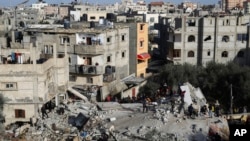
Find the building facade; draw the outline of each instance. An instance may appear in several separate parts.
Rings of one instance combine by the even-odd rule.
[[[183,16],[179,18],[163,17],[159,17],[160,24],[156,25],[156,26],[159,31],[158,41],[160,52],[162,52],[161,57],[172,61],[176,64],[190,63],[196,65],[201,65],[205,66],[207,62],[213,61],[220,63],[226,63],[230,61],[234,61],[241,64],[245,64],[247,55],[246,50],[248,43],[247,35],[248,27],[247,25],[249,17],[247,16],[240,16],[210,17],[189,17]]]
[[[23,49],[21,45],[19,47],[13,46],[10,48],[3,48],[1,51],[1,56],[3,60],[0,65],[0,93],[3,94],[5,101],[3,112],[5,119],[5,125],[16,122],[29,122],[30,118],[39,116],[38,112],[41,106],[50,100],[56,97],[60,93],[65,95],[68,83],[68,63],[65,54],[59,55],[54,52],[53,57],[47,59],[41,58],[40,51],[38,47],[34,47],[32,43],[29,47],[25,46]]]
[[[57,46],[57,53],[64,53],[64,45],[67,44],[68,60],[69,62],[70,84],[75,85],[80,85],[88,87],[93,86],[97,86],[100,91],[99,96],[99,100],[103,101],[108,94],[112,94],[113,95],[121,91],[123,85],[119,81],[129,75],[129,27],[125,26],[115,26],[110,22],[105,22],[101,21],[98,23],[91,22],[84,26],[84,24],[82,23],[68,27],[45,30],[39,29],[27,29],[27,32],[35,31],[39,33],[37,39],[38,44],[43,48],[42,51],[46,56],[50,56],[53,51],[51,48],[54,42]]]

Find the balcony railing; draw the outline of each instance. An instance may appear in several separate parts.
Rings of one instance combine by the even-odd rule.
[[[104,46],[102,45],[94,44],[90,45],[84,44],[80,44],[76,45],[72,48],[70,48],[69,52],[83,54],[103,54],[105,50],[104,51]]]
[[[87,65],[70,65],[69,67],[69,71],[70,73],[83,74],[97,75],[104,74],[103,66],[99,66]]]

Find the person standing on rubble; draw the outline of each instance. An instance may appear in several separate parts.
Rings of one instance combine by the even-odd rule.
[[[48,119],[48,115],[46,111],[45,105],[44,104],[41,108],[42,115],[42,119],[44,119],[45,115]]]
[[[188,106],[188,110],[190,118],[191,118],[194,110],[192,103]]]
[[[146,112],[148,112],[147,99],[145,98],[142,103],[143,105],[143,113]]]
[[[63,103],[61,102],[58,107],[59,109],[59,115],[63,115],[64,113],[64,109],[65,107]]]

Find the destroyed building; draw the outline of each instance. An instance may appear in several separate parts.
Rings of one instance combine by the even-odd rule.
[[[44,119],[41,118],[41,115],[33,122],[14,129],[13,127],[6,131],[10,135],[27,140],[45,140],[49,141],[56,140],[72,140],[76,141],[85,140],[96,140],[100,139],[117,140],[134,140],[138,141],[147,140],[151,141],[156,140],[182,141],[187,140],[189,141],[194,140],[205,141],[210,138],[212,134],[218,133],[223,140],[229,140],[229,130],[226,118],[224,117],[214,117],[210,118],[206,115],[200,115],[194,118],[189,118],[184,112],[188,109],[183,105],[189,104],[187,99],[196,99],[202,106],[202,101],[206,101],[202,93],[199,88],[195,88],[186,82],[181,88],[186,91],[184,99],[182,102],[180,95],[174,95],[171,97],[166,97],[166,103],[159,105],[150,105],[150,110],[146,113],[142,112],[142,103],[130,103],[122,104],[115,102],[102,102],[90,103],[89,101],[73,100],[70,97],[64,101],[64,113],[59,115],[57,111],[59,107],[55,107],[52,111],[48,113],[49,117]],[[171,99],[174,99],[174,109],[171,111]]]

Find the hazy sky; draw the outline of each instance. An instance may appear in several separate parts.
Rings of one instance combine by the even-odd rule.
[[[13,6],[14,6],[21,3],[27,0],[0,0],[0,7]],[[116,2],[120,3],[122,1],[120,0],[79,0],[83,2],[89,1],[87,2],[92,3],[107,4],[111,4]],[[217,4],[219,0],[187,0],[185,1],[196,2],[202,4]],[[46,2],[50,4],[66,3],[70,3],[76,0],[43,0]],[[177,4],[179,4],[185,0],[146,0],[146,2],[147,4],[154,1],[158,1],[171,2]],[[29,0],[29,2],[25,5],[29,5],[38,1],[39,0]],[[134,0],[135,3],[136,0]]]

